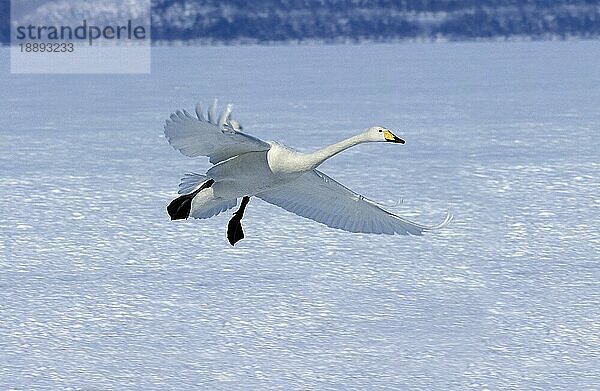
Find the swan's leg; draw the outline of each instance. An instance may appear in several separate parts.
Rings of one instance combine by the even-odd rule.
[[[243,216],[246,207],[249,201],[250,197],[244,196],[242,200],[239,208],[233,215],[228,224],[227,235],[228,240],[232,246],[240,240],[244,238],[244,234],[242,229],[241,220]]]
[[[175,199],[167,206],[167,210],[172,220],[183,219],[187,219],[190,213],[192,200],[199,192],[207,188],[211,187],[214,182],[214,179],[210,179],[204,183],[197,189],[191,193],[183,195]]]

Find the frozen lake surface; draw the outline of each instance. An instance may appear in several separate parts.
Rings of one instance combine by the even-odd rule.
[[[391,390],[396,389],[600,389],[600,42],[546,42],[538,43],[416,44],[357,46],[209,47],[154,48],[151,75],[9,75],[8,49],[0,49],[0,209],[0,389],[182,389],[248,390],[255,389]],[[213,96],[235,103],[234,115],[250,134],[308,151],[344,138],[375,124],[385,125],[407,140],[406,146],[380,144],[358,146],[329,160],[321,169],[350,188],[387,204],[403,201],[394,211],[419,222],[437,223],[449,208],[456,217],[447,229],[419,237],[350,234],[298,217],[253,197],[243,218],[247,238],[231,249],[224,234],[230,212],[209,220],[170,221],[164,207],[176,194],[179,178],[188,171],[203,172],[210,166],[205,158],[187,159],[171,148],[161,134],[165,118],[177,108],[192,109],[197,101],[208,102]]]

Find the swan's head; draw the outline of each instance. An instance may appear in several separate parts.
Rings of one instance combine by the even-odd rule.
[[[365,135],[368,141],[379,142],[390,142],[404,144],[405,142],[404,140],[394,135],[391,131],[384,127],[378,126],[373,126],[366,131]]]

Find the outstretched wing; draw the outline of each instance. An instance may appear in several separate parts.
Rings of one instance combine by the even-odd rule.
[[[330,227],[353,232],[385,234],[404,234],[420,235],[425,231],[441,228],[448,224],[452,218],[450,214],[446,216],[443,222],[435,226],[426,226],[408,220],[386,211],[373,202],[352,191],[318,170],[311,170],[290,183],[257,195],[261,199],[296,214],[324,224]]]
[[[215,98],[208,111],[208,117],[205,119],[200,105],[196,105],[196,117],[183,110],[174,112],[166,122],[164,133],[169,143],[183,154],[190,157],[203,156],[208,156],[211,163],[215,164],[241,154],[251,152],[266,151],[271,147],[268,143],[239,131],[239,124],[231,118],[232,105],[227,105],[226,109],[217,117],[217,101]]]

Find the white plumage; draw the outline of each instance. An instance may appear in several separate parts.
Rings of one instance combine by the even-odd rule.
[[[208,110],[208,120],[204,119],[201,107],[197,105],[196,110],[197,117],[194,117],[186,111],[177,111],[170,116],[165,125],[165,135],[172,146],[183,154],[190,157],[205,156],[209,157],[211,163],[215,164],[232,157],[250,152],[269,151],[270,145],[256,138],[235,130],[231,123],[231,106],[229,105],[218,121],[216,117],[216,99]]]
[[[296,214],[316,221],[331,227],[353,232],[384,234],[409,234],[418,235],[427,230],[441,227],[449,222],[450,215],[437,227],[429,227],[412,222],[386,211],[371,201],[347,188],[318,170],[311,170],[293,181],[270,191],[256,195],[261,199]]]
[[[448,213],[442,222],[435,226],[426,226],[410,221],[385,210],[375,203],[359,195],[316,169],[325,160],[342,151],[360,143],[386,141],[401,143],[405,142],[383,127],[375,126],[360,134],[312,153],[302,153],[274,142],[266,142],[241,132],[239,124],[231,118],[232,105],[228,105],[218,117],[216,98],[208,109],[208,118],[205,119],[201,107],[196,106],[196,117],[185,111],[177,111],[166,121],[165,136],[171,145],[188,157],[207,156],[214,165],[204,174],[187,174],[180,183],[179,190],[181,200],[189,195],[191,200],[189,213],[183,217],[207,218],[234,207],[238,198],[255,196],[291,212],[335,228],[353,232],[384,234],[408,234],[419,235],[425,231],[445,227],[453,217]]]

